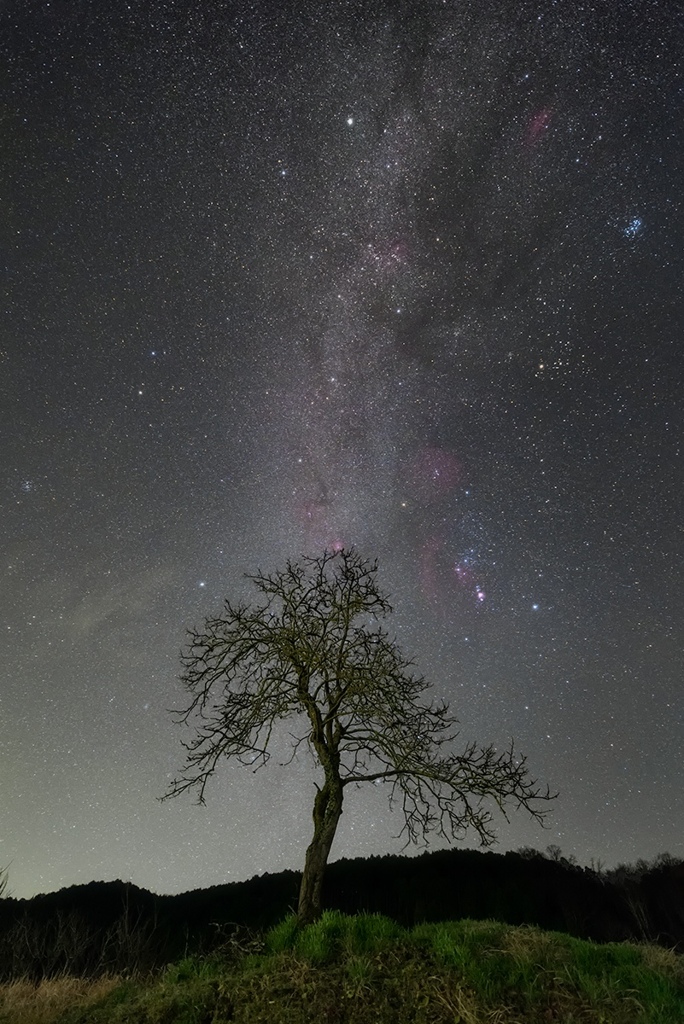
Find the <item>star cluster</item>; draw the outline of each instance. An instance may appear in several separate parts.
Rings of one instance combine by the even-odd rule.
[[[308,762],[250,772],[226,764],[202,809],[186,801],[157,804],[183,755],[167,709],[183,699],[177,679],[184,630],[218,609],[225,596],[250,598],[243,575],[307,553],[353,545],[379,562],[399,643],[460,716],[463,739],[519,744],[536,773],[560,791],[549,833],[516,816],[501,828],[502,847],[556,843],[583,862],[633,860],[666,850],[681,855],[684,596],[682,568],[682,151],[681,14],[665,0],[604,4],[337,1],[320,5],[133,0],[125,4],[8,2],[0,9],[1,103],[0,497],[2,684],[0,691],[1,865],[10,862],[10,886],[18,896],[94,878],[123,877],[166,893],[300,865],[309,835],[314,774]],[[332,856],[396,852],[399,827],[376,788],[349,799]]]

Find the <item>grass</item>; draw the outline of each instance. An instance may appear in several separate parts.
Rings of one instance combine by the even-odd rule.
[[[66,976],[46,979],[38,983],[20,979],[0,985],[0,1021],[21,1024],[52,1024],[75,1006],[84,1008],[100,1002],[114,990],[122,986],[119,978],[104,975],[94,981]]]
[[[363,914],[349,916],[327,911],[316,924],[300,930],[293,915],[245,947],[228,946],[207,957],[190,957],[155,974],[131,979],[103,978],[93,982],[59,978],[36,985],[19,981],[0,987],[0,1024],[309,1024],[581,1024],[682,1024],[684,1020],[684,959],[660,947],[632,943],[600,945],[532,927],[514,927],[492,921],[455,921],[404,929],[384,916]]]

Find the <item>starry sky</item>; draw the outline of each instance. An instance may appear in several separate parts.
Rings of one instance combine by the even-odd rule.
[[[461,720],[462,738],[506,745],[513,736],[537,776],[560,793],[546,831],[519,813],[500,823],[500,850],[555,843],[582,863],[632,861],[665,851],[684,856],[683,336],[684,16],[675,0],[561,3],[554,0],[330,0],[326,3],[260,0],[2,0],[0,16],[0,852],[16,897],[95,879],[123,878],[159,892],[175,892],[301,866],[310,835],[315,773],[306,758],[285,768],[289,737],[279,733],[272,762],[259,772],[226,763],[198,808],[190,796],[158,803],[182,761],[181,732],[166,711],[183,702],[178,655],[188,629],[232,599],[251,596],[244,575],[343,544],[379,561],[381,586],[393,597],[392,634]],[[332,858],[400,852],[400,824],[375,786],[348,793]]]

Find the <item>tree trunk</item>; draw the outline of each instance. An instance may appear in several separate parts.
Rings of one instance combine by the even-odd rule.
[[[305,865],[300,888],[297,918],[301,925],[310,924],[318,919],[322,912],[322,888],[325,869],[339,819],[342,812],[343,792],[339,779],[327,779],[322,789],[317,792],[314,807],[314,835],[306,853]]]

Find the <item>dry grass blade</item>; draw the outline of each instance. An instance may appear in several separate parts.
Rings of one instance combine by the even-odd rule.
[[[78,1006],[85,1006],[103,998],[119,984],[120,979],[112,976],[105,976],[92,980],[64,976],[40,981],[36,983],[26,979],[18,979],[0,986],[0,1020],[21,1021],[21,1024],[51,1024],[68,1009]]]
[[[433,993],[438,1003],[444,1006],[457,1024],[518,1024],[505,1008],[497,1008],[489,1010],[485,1010],[478,1001],[474,994],[460,986],[449,986],[448,988],[436,986]]]

